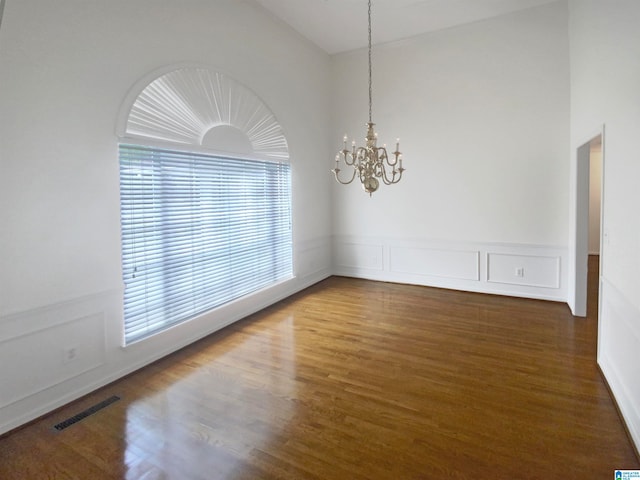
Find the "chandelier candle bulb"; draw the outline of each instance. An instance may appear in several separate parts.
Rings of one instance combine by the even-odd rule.
[[[352,148],[350,152],[346,146],[348,135],[343,136],[344,148],[335,156],[336,166],[332,171],[337,182],[345,185],[353,182],[357,176],[365,192],[371,196],[378,188],[381,180],[386,185],[396,184],[400,181],[405,170],[402,166],[402,156],[399,150],[399,137],[396,142],[396,149],[391,160],[388,156],[386,143],[381,147],[377,146],[378,133],[373,130],[375,125],[372,120],[372,69],[371,54],[372,50],[371,29],[371,0],[368,0],[368,57],[369,75],[368,79],[369,93],[369,120],[367,124],[367,134],[365,138],[365,146],[357,147],[355,139],[352,143]],[[343,179],[339,175],[341,171],[339,165],[341,158],[347,167],[352,167],[351,178]]]

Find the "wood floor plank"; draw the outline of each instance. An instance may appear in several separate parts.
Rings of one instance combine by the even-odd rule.
[[[614,469],[640,469],[640,465],[596,364],[597,306],[591,294],[587,319],[573,318],[564,304],[333,277],[184,349],[0,439],[0,479],[310,479],[359,479],[612,478]],[[119,395],[121,400],[58,433],[51,426],[112,395]]]

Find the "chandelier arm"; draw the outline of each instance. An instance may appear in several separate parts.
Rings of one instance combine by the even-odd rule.
[[[401,159],[401,155],[400,152],[393,152],[391,157],[388,156],[388,153],[386,156],[387,164],[392,167],[393,167],[399,164]]]
[[[345,165],[356,168],[355,167],[356,163],[356,158],[351,152],[345,151],[342,152],[343,158],[343,162],[344,160]]]
[[[331,170],[334,174],[336,181],[341,184],[346,185],[352,183],[354,180],[358,169],[354,169],[350,180],[345,181],[341,180],[339,176],[339,172],[342,171],[338,168]]]
[[[403,173],[405,169],[401,167],[398,169],[393,168],[390,179],[386,172],[386,169],[383,175],[383,182],[387,185],[391,185],[397,183],[401,180]]]
[[[385,170],[382,176],[383,183],[387,185],[391,185],[399,182],[400,181],[401,173],[399,174],[398,170],[393,170],[391,173],[391,177],[390,179]],[[398,175],[398,178],[396,178],[396,175]]]
[[[398,180],[394,180],[395,174],[393,174],[393,176],[390,180],[388,177],[385,172],[385,174],[382,177],[383,183],[386,185],[391,185],[398,182],[396,181]]]
[[[396,182],[393,181],[393,180],[395,176],[395,173],[392,173],[392,177],[390,180],[387,174],[386,169],[382,169],[382,174],[381,176],[384,184],[386,185],[390,185]]]
[[[393,162],[389,158],[385,147],[378,147],[380,161],[379,164],[380,173],[379,175],[382,179],[384,184],[389,185],[399,182],[403,169],[396,169],[395,167],[399,162],[399,158],[397,153]],[[387,167],[391,167],[391,173],[387,173]],[[398,178],[396,179],[397,174]]]

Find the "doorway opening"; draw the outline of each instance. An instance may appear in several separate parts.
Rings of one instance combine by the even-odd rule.
[[[602,214],[602,134],[590,141],[589,172],[589,223],[588,246],[588,278],[587,301],[587,315],[590,317],[598,316],[599,279],[602,230],[601,220]]]
[[[577,151],[576,228],[575,289],[575,302],[574,315],[583,317],[588,315],[593,318],[598,318],[598,300],[600,287],[599,280],[602,268],[601,257],[601,251],[603,234],[602,229],[603,220],[602,215],[603,155],[603,134],[601,133],[579,147]],[[594,287],[588,284],[595,281]]]

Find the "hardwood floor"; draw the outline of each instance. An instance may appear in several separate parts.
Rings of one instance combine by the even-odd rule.
[[[612,479],[614,469],[640,469],[640,465],[596,365],[597,304],[590,302],[588,319],[573,318],[565,304],[475,294],[334,277],[189,347],[5,437],[0,438],[0,478],[5,479],[390,479]],[[122,399],[58,433],[53,425],[115,394]]]

